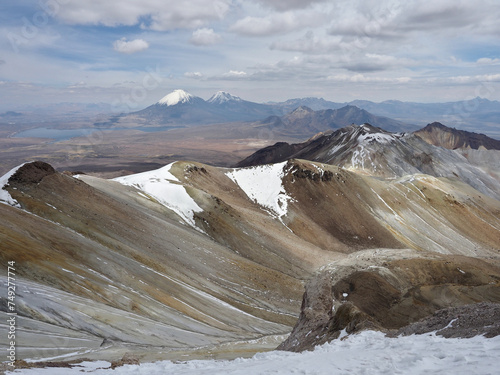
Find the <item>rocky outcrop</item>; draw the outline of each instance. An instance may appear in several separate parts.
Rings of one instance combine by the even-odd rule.
[[[9,179],[9,185],[14,186],[21,184],[34,184],[38,183],[45,177],[56,173],[55,169],[49,164],[41,161],[33,161],[35,162],[26,163],[15,172]]]
[[[464,338],[469,338],[479,335],[483,335],[488,338],[494,337],[500,335],[500,304],[496,303],[477,303],[458,307],[443,309],[436,312],[431,316],[401,329],[390,335],[392,336],[420,334],[434,332],[438,335],[448,338],[453,338],[457,337]]]
[[[372,259],[375,263],[369,267],[354,259],[332,264],[308,283],[303,300],[300,317],[291,335],[277,349],[297,352],[311,349],[315,346],[331,341],[345,335],[368,329],[394,333],[401,334],[423,333],[438,330],[447,337],[469,337],[479,334],[485,333],[491,336],[500,334],[498,319],[500,312],[500,268],[477,259],[463,257],[439,256],[432,256],[424,258],[416,257],[409,259],[402,258],[393,260]],[[447,327],[452,319],[457,319],[453,326]],[[413,324],[423,318],[427,318],[423,323]],[[477,302],[489,302],[481,304],[471,305]]]

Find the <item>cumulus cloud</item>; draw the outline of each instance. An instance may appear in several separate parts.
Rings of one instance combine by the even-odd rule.
[[[71,24],[97,24],[113,27],[121,25],[131,26],[140,24],[144,28],[162,31],[183,28],[195,28],[200,27],[211,21],[222,19],[230,9],[231,0],[187,0],[183,1],[171,0],[145,0],[139,2],[135,0],[88,0],[84,1],[78,0],[65,0],[65,4],[60,6],[55,16],[65,22]]]
[[[472,2],[461,0],[438,0],[426,2],[410,0],[404,2],[387,0],[378,2],[358,0],[351,3],[347,6],[338,6],[336,19],[332,24],[329,31],[332,35],[385,38],[400,38],[406,36],[410,33],[423,33],[435,30],[439,32],[450,30],[455,31],[459,29],[473,28],[474,29],[483,28],[483,24],[488,24],[488,20],[492,18],[497,19],[498,12],[490,13],[491,5],[489,0],[479,0]]]
[[[226,72],[220,75],[214,76],[209,79],[216,80],[237,80],[235,81],[241,80],[245,80],[249,78],[249,76],[246,71],[231,70],[228,72]]]
[[[294,40],[276,41],[270,45],[270,49],[276,50],[317,54],[323,54],[335,50],[340,49],[342,45],[341,42],[341,38],[333,36],[318,37],[311,29],[304,36]]]
[[[149,43],[142,39],[138,39],[127,41],[126,38],[121,38],[123,39],[117,40],[113,43],[113,47],[115,51],[126,54],[131,54],[139,52],[145,50],[149,48]]]
[[[239,71],[231,70],[223,75],[230,77],[244,77],[248,74],[247,73],[243,71]]]
[[[190,78],[199,79],[203,78],[203,74],[200,72],[187,72],[183,74],[186,78]]]
[[[311,6],[312,4],[325,2],[327,0],[258,0],[256,1],[266,7],[272,8],[281,11],[293,9],[302,9]]]
[[[350,71],[357,72],[371,72],[389,70],[402,67],[408,67],[412,66],[416,64],[413,60],[406,58],[398,58],[394,56],[369,53],[366,53],[365,55],[351,60],[347,62],[340,65],[342,67]]]
[[[361,74],[348,75],[346,74],[335,75],[329,76],[326,78],[330,81],[342,82],[363,83],[407,83],[411,81],[411,77],[388,77],[372,76],[368,76]]]
[[[276,13],[263,17],[258,17],[248,16],[237,21],[230,29],[232,31],[245,36],[267,36],[287,33],[293,31],[302,29],[306,27],[316,27],[328,20],[326,14],[313,11],[295,12],[289,11],[282,13]]]
[[[481,58],[476,61],[476,62],[481,65],[499,65],[500,63],[500,58],[493,58],[495,59],[489,58]]]
[[[221,36],[215,33],[213,29],[206,28],[202,28],[194,31],[190,40],[190,44],[191,43],[198,46],[203,46],[212,45],[217,43],[221,41]]]
[[[485,74],[483,75],[465,76],[461,76],[449,77],[447,80],[453,83],[464,84],[476,83],[481,82],[500,82],[500,74]]]

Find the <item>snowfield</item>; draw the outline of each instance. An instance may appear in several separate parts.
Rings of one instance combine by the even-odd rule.
[[[114,180],[124,185],[133,186],[157,200],[157,201],[175,212],[189,224],[193,227],[197,229],[194,219],[194,213],[203,211],[191,197],[187,192],[185,188],[179,181],[170,171],[171,168],[174,163],[156,170],[136,174],[122,177],[115,178]]]
[[[14,199],[13,199],[6,189],[5,191],[4,188],[8,184],[8,180],[16,173],[18,169],[25,165],[27,163],[24,163],[12,169],[4,175],[0,177],[0,203],[2,203],[10,205],[16,207],[20,207],[19,203]]]
[[[204,360],[181,362],[164,361],[139,365],[128,365],[111,370],[103,368],[110,365],[105,362],[88,362],[72,369],[45,369],[15,370],[14,374],[35,375],[74,375],[83,373],[125,375],[133,374],[156,375],[172,374],[179,375],[258,375],[262,374],[287,375],[293,374],[314,375],[349,374],[403,374],[407,375],[420,374],[465,374],[499,374],[498,355],[500,351],[500,336],[489,339],[479,336],[469,339],[448,339],[431,334],[392,338],[386,338],[382,332],[365,331],[358,334],[317,347],[314,351],[297,353],[275,351],[264,353],[260,353],[249,359],[240,358],[232,361]]]
[[[226,175],[241,188],[250,199],[265,208],[274,216],[280,218],[286,215],[288,210],[288,201],[293,198],[288,196],[284,187],[283,188],[282,180],[285,174],[284,169],[287,162],[237,169],[227,172]]]

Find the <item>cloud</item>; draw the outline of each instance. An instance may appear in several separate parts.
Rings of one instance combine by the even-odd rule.
[[[330,81],[340,82],[363,83],[408,83],[413,79],[410,77],[390,77],[366,76],[362,74],[356,74],[352,75],[344,74],[335,75],[329,76],[326,78]]]
[[[341,48],[341,42],[340,38],[331,36],[321,37],[317,37],[313,31],[309,30],[303,37],[294,40],[284,41],[278,41],[274,42],[270,45],[270,49],[275,50],[309,53],[316,53],[323,54]]]
[[[263,17],[258,17],[248,16],[239,20],[231,26],[230,30],[238,34],[248,36],[267,36],[287,33],[293,31],[302,29],[306,27],[317,27],[327,21],[327,14],[314,11],[307,11],[297,12],[289,11],[282,13],[276,13]]]
[[[242,80],[246,80],[250,77],[249,76],[245,71],[229,70],[231,71],[215,76],[209,78],[212,80],[237,80],[235,81]]]
[[[186,72],[185,74],[184,72],[184,77],[197,79],[201,79],[203,76],[203,74],[199,72]]]
[[[213,45],[221,41],[221,36],[215,33],[213,29],[205,28],[200,28],[202,29],[195,30],[192,34],[190,41],[190,43],[199,46],[204,46]]]
[[[258,0],[256,1],[266,7],[275,9],[280,11],[284,11],[294,9],[301,9],[306,8],[316,3],[321,3],[327,0]]]
[[[113,47],[115,51],[126,54],[131,54],[143,51],[149,48],[149,43],[142,39],[136,39],[131,41],[127,41],[126,38],[121,38],[123,39],[117,40],[113,43]]]
[[[450,77],[446,80],[453,83],[464,84],[476,83],[481,82],[500,82],[500,74],[483,74],[485,75],[465,76],[460,76]]]
[[[498,18],[498,11],[491,13],[492,6],[490,0],[477,0],[473,2],[462,0],[438,0],[425,2],[414,0],[409,0],[404,2],[396,1],[368,1],[358,0],[347,6],[338,6],[337,15],[329,30],[330,34],[348,37],[397,38],[410,37],[412,33],[422,34],[431,31],[444,32],[449,29],[456,37],[456,30],[467,29],[474,31],[481,29],[486,30],[485,25],[489,25],[492,20]]]
[[[493,58],[495,59],[489,58],[481,58],[476,61],[476,63],[482,65],[499,65],[500,63],[500,58]]]
[[[2,59],[0,59],[0,65],[2,65],[6,63],[6,61]]]
[[[112,27],[123,25],[128,26],[140,25],[144,28],[160,31],[172,30],[182,28],[196,28],[204,25],[211,21],[223,19],[229,10],[231,2],[230,0],[186,0],[182,1],[172,0],[145,0],[139,2],[135,0],[109,0],[105,1],[97,0],[65,0],[64,5],[60,5],[55,15],[59,19],[68,24],[83,25],[102,25]]]
[[[412,60],[407,58],[398,58],[393,56],[368,53],[364,54],[366,55],[355,58],[349,59],[352,61],[339,65],[342,67],[350,71],[357,72],[371,72],[388,70],[392,70],[396,68],[413,66],[417,63]]]

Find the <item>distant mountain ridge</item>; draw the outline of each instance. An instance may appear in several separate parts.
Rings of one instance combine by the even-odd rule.
[[[261,124],[269,126],[271,129],[282,127],[290,134],[303,134],[309,137],[319,132],[338,129],[353,124],[369,123],[375,126],[383,128],[392,131],[412,131],[417,129],[417,127],[385,117],[377,116],[355,106],[349,105],[336,109],[319,110],[315,111],[308,107],[304,106],[300,106],[292,112],[279,118],[273,117],[263,120]]]
[[[428,125],[422,129],[414,133],[428,143],[450,149],[468,149],[466,148],[475,149],[500,150],[500,141],[481,134],[450,128],[438,122],[435,122]]]
[[[388,100],[380,102],[374,102],[366,100],[357,100],[341,103],[324,100],[323,98],[309,98],[292,99],[279,103],[269,103],[279,108],[286,113],[302,105],[307,106],[315,110],[336,109],[349,105],[356,106],[378,116],[382,116],[406,123],[422,126],[435,121],[443,122],[462,129],[475,132],[481,132],[500,140],[500,102],[478,97],[460,101],[437,103],[429,103],[407,102],[396,100]]]

